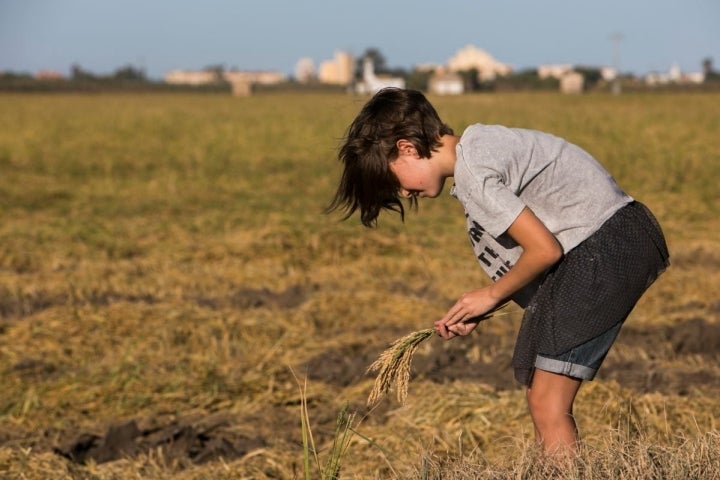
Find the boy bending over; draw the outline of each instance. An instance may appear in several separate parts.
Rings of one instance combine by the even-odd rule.
[[[575,452],[579,439],[573,413],[573,403],[582,382],[593,379],[622,325],[642,294],[669,264],[667,247],[659,224],[647,208],[620,189],[608,172],[586,151],[556,136],[531,130],[479,124],[469,126],[460,137],[453,134],[421,92],[402,89],[384,89],[369,100],[349,128],[338,156],[344,167],[340,183],[327,211],[343,210],[345,220],[358,209],[363,225],[373,227],[382,208],[404,215],[403,197],[415,206],[418,197],[434,198],[441,194],[447,178],[455,179],[450,192],[464,207],[469,238],[479,264],[494,282],[489,286],[466,291],[440,320],[433,322],[438,335],[446,339],[470,334],[479,322],[475,319],[511,298],[525,310],[513,357],[514,377],[527,387],[527,400],[537,440],[548,453]]]

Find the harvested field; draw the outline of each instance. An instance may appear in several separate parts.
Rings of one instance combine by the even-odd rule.
[[[213,95],[0,95],[0,379],[0,478],[254,478],[305,478],[300,409],[304,401],[321,462],[327,456],[343,403],[357,415],[350,444],[342,459],[342,478],[548,478],[533,459],[532,428],[521,388],[513,381],[510,359],[522,311],[484,322],[472,336],[447,342],[430,337],[414,356],[407,403],[401,407],[392,395],[370,410],[364,404],[375,380],[364,371],[393,340],[431,325],[465,289],[488,282],[474,261],[459,204],[447,195],[421,204],[403,223],[386,214],[375,231],[320,213],[333,193],[340,169],[334,157],[340,136],[365,99],[350,96],[265,94],[242,99]],[[440,113],[456,131],[475,121],[541,129],[563,136],[595,153],[629,193],[653,208],[668,237],[672,265],[635,308],[596,380],[582,387],[575,409],[587,449],[578,470],[567,470],[565,478],[662,478],[720,478],[720,402],[720,203],[716,184],[720,176],[720,117],[717,94],[683,94],[563,97],[544,93],[433,98]],[[321,477],[312,463],[311,479]]]

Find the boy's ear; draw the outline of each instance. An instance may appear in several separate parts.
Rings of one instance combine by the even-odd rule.
[[[396,144],[399,154],[410,155],[417,156],[417,151],[414,145],[409,140],[401,139],[396,142]]]

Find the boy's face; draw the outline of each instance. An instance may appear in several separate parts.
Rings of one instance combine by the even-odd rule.
[[[409,198],[413,196],[419,197],[436,198],[442,191],[444,186],[445,178],[441,173],[433,158],[420,158],[415,148],[401,148],[398,157],[389,163],[390,169],[399,181],[401,187],[399,193],[402,197]]]

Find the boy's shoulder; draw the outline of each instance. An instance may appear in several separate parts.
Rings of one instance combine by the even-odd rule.
[[[463,132],[461,136],[461,140],[475,137],[479,136],[488,135],[499,133],[508,128],[501,125],[494,124],[474,123],[467,126]]]
[[[459,143],[462,147],[477,147],[481,145],[491,145],[499,143],[520,142],[524,141],[523,138],[534,133],[534,131],[509,127],[497,124],[489,124],[475,123],[467,126],[460,138]]]
[[[492,138],[496,137],[513,138],[526,138],[547,137],[560,138],[548,133],[526,128],[506,126],[507,125],[493,124],[473,123],[466,127],[461,137],[461,141],[478,138]]]
[[[461,149],[468,151],[486,151],[491,150],[497,154],[499,150],[510,151],[532,149],[535,145],[551,150],[559,149],[568,142],[561,137],[545,132],[532,129],[493,124],[474,123],[466,127],[458,143]]]
[[[460,138],[458,144],[460,150],[472,155],[482,154],[483,152],[488,153],[498,154],[500,150],[511,150],[519,146],[528,142],[528,136],[532,136],[532,131],[504,126],[496,124],[488,124],[476,123],[467,126]]]

